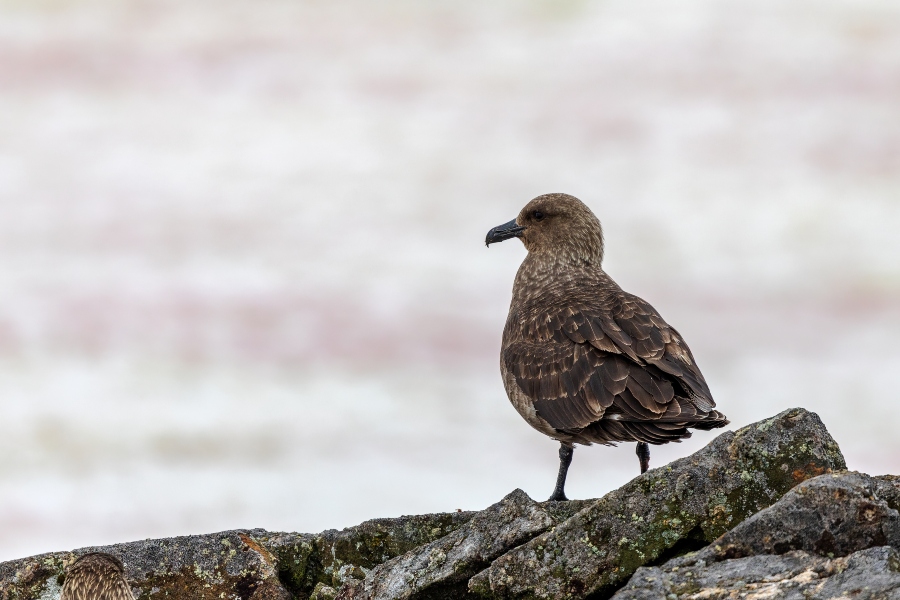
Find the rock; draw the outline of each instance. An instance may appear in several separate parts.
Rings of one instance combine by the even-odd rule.
[[[639,568],[628,585],[613,596],[613,600],[637,600],[690,599],[721,600],[730,599],[805,600],[813,598],[820,600],[900,600],[900,555],[893,547],[884,546],[858,551],[846,557],[830,559],[803,551],[793,551],[783,555],[764,555],[728,560],[707,566],[697,563],[692,567]]]
[[[182,600],[334,600],[497,598],[607,598],[644,564],[666,564],[638,571],[677,596],[685,584],[680,569],[730,585],[722,576],[739,562],[787,579],[818,573],[836,585],[852,585],[866,570],[879,564],[888,575],[897,558],[886,547],[897,543],[900,477],[873,478],[857,474],[820,477],[783,496],[800,482],[845,467],[840,451],[815,414],[797,408],[733,433],[725,433],[696,454],[645,474],[599,500],[536,503],[518,489],[487,510],[372,520],[345,530],[308,534],[243,530],[53,553],[0,564],[0,600],[49,600],[58,596],[65,567],[87,551],[104,551],[119,557],[138,600]],[[625,590],[643,590],[637,574]],[[719,538],[713,546],[688,556],[684,553],[702,548]]]
[[[334,600],[337,592],[333,587],[324,585],[323,583],[318,583],[310,596],[310,600]]]
[[[792,550],[804,550],[830,557],[846,555],[856,551],[876,546],[892,545],[900,549],[900,513],[878,496],[879,482],[868,475],[852,472],[817,477],[798,485],[774,505],[757,513],[735,527],[698,554],[698,559],[709,561],[763,554],[782,554]]]
[[[319,582],[330,588],[337,588],[352,579],[361,579],[375,566],[415,548],[444,537],[468,522],[477,513],[458,511],[459,512],[406,516],[390,519],[374,519],[344,530],[328,530],[319,534],[277,533],[262,532],[260,542],[276,556],[280,578],[287,589],[301,599],[309,598]]]
[[[309,598],[318,584],[323,583],[319,598],[328,598],[329,591],[355,577],[363,578],[368,569],[410,549],[443,537],[468,521],[474,512],[450,513],[402,517],[395,519],[375,519],[341,531],[330,530],[320,534],[272,533],[262,529],[144,541],[41,555],[0,564],[0,600],[34,600],[58,596],[65,568],[82,554],[94,551],[109,552],[123,561],[127,578],[138,599],[160,596],[172,600],[192,600],[230,598],[245,600],[285,600]]]
[[[884,476],[873,477],[877,492],[877,495],[887,503],[892,509],[900,511],[900,476],[894,475],[884,475]]]
[[[242,531],[134,542],[98,548],[86,548],[72,552],[58,552],[0,564],[0,597],[4,600],[27,600],[58,597],[65,568],[81,555],[93,551],[104,551],[117,557],[123,562],[126,577],[138,598],[146,598],[151,594],[180,600],[237,597],[250,600],[290,600],[291,596],[278,580],[275,557],[254,538],[262,530]]]
[[[804,592],[816,592],[815,598],[849,597],[860,598],[886,598],[886,592],[893,591],[900,599],[900,558],[894,549],[900,549],[900,513],[889,505],[886,499],[895,500],[897,478],[875,478],[859,473],[842,473],[817,477],[797,486],[776,503],[752,516],[702,550],[670,561],[660,567],[639,569],[628,584],[613,597],[617,600],[633,600],[664,597],[669,594],[698,593],[710,598],[726,597],[733,590],[752,591],[783,594],[787,597],[805,598]]]
[[[338,593],[337,600],[401,600],[421,597],[426,594],[432,597],[450,597],[457,591],[448,589],[465,582],[501,554],[550,528],[555,523],[550,513],[520,490],[515,490],[498,503],[478,513],[466,524],[447,536],[390,560],[371,570],[362,582],[345,585]]]
[[[496,559],[487,569],[471,579],[467,587],[471,593],[490,598],[582,598],[592,594],[608,596],[642,565],[702,547],[761,509],[770,506],[795,485],[817,475],[846,468],[843,456],[817,415],[801,409],[793,409],[733,433],[727,431],[697,453],[641,475],[554,528]]]

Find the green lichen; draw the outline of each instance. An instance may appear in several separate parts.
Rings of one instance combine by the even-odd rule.
[[[394,557],[447,535],[469,520],[473,514],[459,512],[406,517],[395,519],[376,519],[342,531],[330,530],[314,536],[302,536],[293,543],[263,540],[262,544],[275,555],[279,578],[285,587],[297,598],[304,600],[309,597],[318,584],[331,587],[340,585],[343,574],[354,573],[358,576]]]
[[[527,551],[514,551],[494,564],[479,582],[502,569],[511,579],[509,584],[497,578],[499,597],[520,597],[565,598],[573,580],[584,585],[579,597],[615,589],[640,566],[682,555],[706,545],[753,514],[770,505],[799,482],[844,464],[839,451],[816,416],[802,410],[792,410],[734,433],[725,433],[701,452],[646,474],[613,492],[559,526],[554,533],[540,536],[525,546],[538,545],[542,550],[526,560]]]
[[[303,597],[308,596],[319,581],[319,575],[321,567],[313,540],[303,540],[293,544],[271,549],[276,558],[279,579],[282,583],[292,594]]]

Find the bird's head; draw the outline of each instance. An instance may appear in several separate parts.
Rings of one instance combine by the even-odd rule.
[[[110,571],[121,575],[125,569],[120,559],[112,555],[101,552],[92,552],[80,556],[69,568],[70,570],[83,569],[87,569],[97,571]]]
[[[559,258],[591,263],[599,265],[603,257],[603,236],[600,221],[585,204],[573,196],[561,193],[552,193],[539,196],[530,201],[521,211],[516,219],[491,229],[486,236],[486,245],[515,237],[522,241],[529,253],[536,254],[552,254]]]

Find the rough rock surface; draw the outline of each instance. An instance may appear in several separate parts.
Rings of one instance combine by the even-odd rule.
[[[319,534],[277,533],[262,532],[259,536],[260,542],[276,556],[280,578],[287,589],[297,597],[303,599],[310,597],[317,589],[319,598],[326,598],[347,581],[363,578],[370,569],[396,556],[444,537],[466,524],[477,512],[456,512],[402,517],[394,519],[374,519],[344,530],[328,530]]]
[[[741,587],[722,578],[741,561],[770,573],[833,580],[835,585],[877,567],[886,573],[883,588],[887,591],[897,559],[888,548],[897,541],[900,477],[871,478],[857,474],[819,478],[791,493],[768,511],[764,511],[798,484],[817,475],[846,468],[838,448],[816,416],[799,408],[734,432],[725,433],[694,455],[649,472],[599,500],[536,503],[518,490],[486,510],[372,520],[352,528],[315,534],[281,533],[253,530],[139,542],[42,555],[0,564],[0,600],[53,600],[58,597],[65,567],[83,553],[100,550],[121,558],[137,599],[204,600],[310,600],[470,598],[607,598],[644,564],[666,564],[641,570],[621,593],[636,587],[647,573],[677,597],[682,584],[678,561],[694,560],[692,572],[717,579],[725,591]],[[703,548],[721,536],[714,546],[682,558],[686,552]]]
[[[491,566],[468,582],[470,592],[489,598],[582,598],[591,594],[608,595],[627,580],[638,567],[674,554],[704,546],[759,510],[768,507],[794,486],[811,477],[847,468],[839,449],[816,414],[800,409],[793,409],[733,432],[726,432],[697,453],[641,475],[553,529],[498,558]]]
[[[93,551],[103,551],[118,557],[125,567],[125,574],[138,600],[161,597],[180,599],[244,598],[250,600],[290,600],[290,596],[278,580],[275,557],[258,543],[254,536],[262,530],[232,531],[216,534],[141,541],[97,548],[86,548],[72,552],[58,552],[0,564],[0,598],[6,600],[58,599],[65,568],[81,555]]]
[[[639,569],[626,587],[613,596],[617,600],[639,600],[664,597],[713,599],[736,597],[740,593],[770,594],[765,598],[900,598],[900,525],[900,513],[888,503],[897,501],[900,480],[892,477],[874,478],[858,472],[819,476],[794,488],[775,504],[752,516],[700,551],[670,561],[661,567]]]
[[[709,565],[698,562],[686,567],[675,564],[661,568],[640,568],[626,587],[612,597],[616,600],[862,600],[900,600],[900,554],[889,545],[859,551],[844,557],[830,559],[802,551],[793,551],[783,555],[762,555],[729,560]]]
[[[58,598],[65,568],[81,555],[93,551],[107,552],[121,558],[125,567],[126,576],[138,600],[164,597],[168,600],[234,599],[249,600],[285,600],[309,598],[318,584],[339,585],[343,580],[418,546],[443,537],[468,521],[476,513],[456,512],[372,520],[342,531],[330,530],[319,534],[271,533],[264,530],[234,531],[159,540],[150,540],[46,554],[0,564],[0,600],[33,600]]]
[[[432,597],[445,597],[453,595],[459,591],[448,589],[466,581],[498,556],[553,526],[555,522],[551,513],[520,490],[515,490],[498,503],[479,513],[463,526],[447,536],[388,561],[372,570],[362,582],[347,582],[336,596],[340,600],[401,600],[428,595]]]
[[[884,476],[873,477],[876,488],[876,495],[887,503],[892,509],[900,511],[900,476],[894,475],[884,475]]]
[[[900,549],[900,514],[878,495],[878,481],[868,475],[852,472],[820,476],[797,486],[772,506],[752,516],[721,537],[698,555],[708,561],[764,554],[782,554],[792,550],[805,550],[825,556],[844,556],[856,551],[876,546],[892,545]]]

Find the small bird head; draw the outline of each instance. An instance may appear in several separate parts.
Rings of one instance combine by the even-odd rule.
[[[515,237],[520,238],[529,253],[553,253],[559,257],[599,264],[603,256],[603,236],[600,221],[585,204],[573,196],[561,193],[552,193],[539,196],[530,201],[514,220],[491,229],[486,236],[486,245]]]
[[[123,573],[124,567],[120,559],[112,555],[101,552],[92,552],[80,556],[69,568],[69,570],[90,569],[106,571],[110,573],[119,574]]]
[[[98,600],[134,600],[134,596],[124,577],[124,568],[121,560],[114,556],[100,552],[93,552],[81,556],[71,565],[67,568],[61,593],[60,600],[77,600],[81,599]]]

